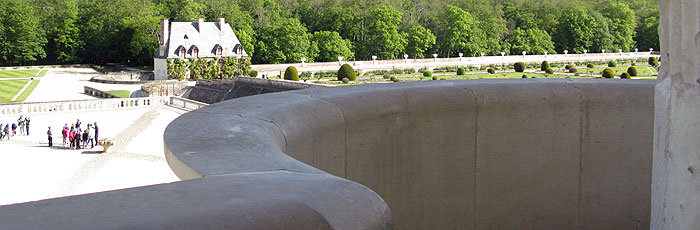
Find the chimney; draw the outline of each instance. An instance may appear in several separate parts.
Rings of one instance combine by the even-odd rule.
[[[221,32],[223,29],[223,27],[225,23],[225,18],[218,18],[217,21],[218,22],[218,26]]]
[[[165,45],[166,41],[168,40],[169,32],[169,19],[167,18],[162,18],[161,21],[161,27],[160,40],[159,38],[160,45]]]
[[[200,33],[202,32],[201,28],[202,30],[202,26],[204,22],[204,19],[200,18],[196,19],[197,23],[196,21],[197,25],[197,29]]]

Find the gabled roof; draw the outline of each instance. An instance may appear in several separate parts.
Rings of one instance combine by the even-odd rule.
[[[237,37],[228,23],[224,23],[221,30],[218,22],[203,22],[201,26],[201,32],[198,28],[197,22],[172,22],[170,25],[170,34],[165,47],[166,51],[165,56],[159,58],[179,58],[178,48],[184,47],[187,51],[185,58],[189,58],[193,57],[192,51],[193,47],[197,47],[199,51],[199,58],[216,57],[216,46],[220,46],[223,48],[222,57],[237,57],[235,47],[241,45]],[[241,56],[248,56],[244,49]]]

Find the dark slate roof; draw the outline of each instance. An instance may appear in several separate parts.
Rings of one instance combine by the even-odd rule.
[[[217,57],[216,52],[216,47],[221,46],[223,51],[221,57],[234,57],[238,56],[236,52],[237,47],[241,45],[237,37],[228,23],[224,23],[223,27],[220,31],[218,22],[204,22],[201,27],[201,31],[198,31],[197,22],[172,22],[170,25],[170,36],[165,48],[167,52],[165,58],[179,58],[179,49],[184,48],[186,51],[185,58],[189,58],[193,57],[193,51],[196,46],[199,52],[198,56],[202,58],[213,57]],[[248,56],[244,49],[241,56]]]

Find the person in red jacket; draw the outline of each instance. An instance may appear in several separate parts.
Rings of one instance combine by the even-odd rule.
[[[74,148],[75,146],[75,141],[74,137],[75,133],[74,127],[73,129],[72,127],[68,135],[70,144],[70,148]]]
[[[63,147],[65,147],[67,143],[67,139],[69,130],[67,124],[65,124],[62,130],[63,143]]]

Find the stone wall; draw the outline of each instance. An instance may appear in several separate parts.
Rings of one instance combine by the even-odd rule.
[[[292,81],[244,77],[237,77],[233,78],[228,78],[212,80],[206,79],[197,79],[197,84],[186,92],[182,97],[210,104],[237,98],[262,94],[310,88],[325,87],[331,87],[325,85]]]

